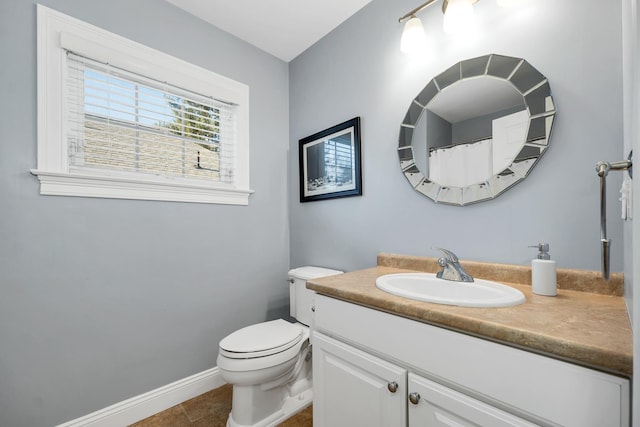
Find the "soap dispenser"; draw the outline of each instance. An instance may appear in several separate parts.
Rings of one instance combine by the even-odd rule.
[[[538,249],[539,251],[537,259],[532,260],[532,292],[539,295],[549,296],[553,296],[557,295],[557,285],[556,262],[550,259],[548,243],[539,243],[538,245],[530,246]]]

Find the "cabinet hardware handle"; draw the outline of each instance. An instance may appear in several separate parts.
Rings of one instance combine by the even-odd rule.
[[[415,392],[413,392],[409,394],[409,400],[413,405],[418,404],[420,397],[419,393]]]
[[[311,309],[312,312],[315,312],[316,308],[315,310],[315,306],[312,306]]]
[[[398,383],[394,381],[388,383],[388,389],[391,393],[395,393],[398,389]]]

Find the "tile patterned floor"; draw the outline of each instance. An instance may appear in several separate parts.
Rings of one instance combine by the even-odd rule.
[[[225,427],[227,418],[231,408],[232,386],[228,384],[189,400],[138,422],[129,427]],[[312,409],[310,407],[282,423],[277,427],[312,427]]]

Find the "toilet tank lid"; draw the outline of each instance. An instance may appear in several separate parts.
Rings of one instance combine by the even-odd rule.
[[[301,279],[306,280],[324,277],[335,275],[344,273],[342,271],[320,267],[310,266],[303,266],[305,267],[294,268],[289,271],[289,276]]]

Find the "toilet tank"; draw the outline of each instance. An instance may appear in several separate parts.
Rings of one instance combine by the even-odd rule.
[[[314,291],[310,290],[306,288],[306,282],[307,280],[336,275],[344,272],[320,267],[308,266],[293,269],[289,271],[290,315],[299,322],[307,326],[311,325],[312,317],[312,311]]]

